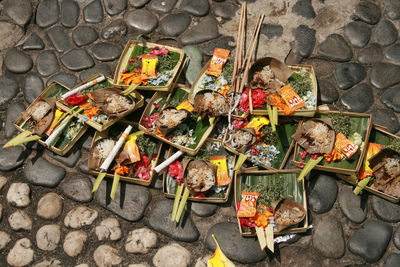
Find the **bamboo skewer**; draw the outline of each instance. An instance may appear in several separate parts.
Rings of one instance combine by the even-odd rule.
[[[241,85],[240,83],[239,93],[242,93],[245,85],[250,67],[251,62],[255,49],[258,39],[259,34],[263,20],[265,15],[263,14],[259,16],[255,30],[253,34],[253,37],[249,47],[248,51],[246,51],[246,56],[244,62],[243,61],[244,74],[242,78]]]
[[[236,93],[237,93],[238,84],[240,80],[241,66],[242,54],[244,53],[242,52],[243,46],[244,26],[245,22],[246,14],[247,3],[245,1],[242,5],[238,31],[236,45],[234,67],[232,81],[232,88],[235,94]]]

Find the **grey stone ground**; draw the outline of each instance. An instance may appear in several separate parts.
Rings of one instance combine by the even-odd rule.
[[[80,142],[78,149],[64,157],[56,156],[35,144],[25,151],[20,147],[0,151],[0,266],[166,266],[205,266],[214,248],[210,235],[215,233],[225,253],[239,266],[364,266],[369,264],[383,266],[400,266],[400,206],[365,193],[360,197],[352,195],[350,186],[328,174],[316,173],[311,177],[308,195],[309,207],[313,229],[297,237],[289,244],[280,244],[277,253],[273,256],[260,251],[255,240],[241,237],[237,228],[232,197],[225,205],[192,204],[182,226],[176,227],[169,222],[172,200],[166,200],[162,194],[160,176],[150,188],[122,183],[117,193],[116,200],[111,202],[106,197],[110,184],[103,184],[94,196],[90,191],[93,180],[87,173],[87,156],[93,131]],[[5,0],[0,2],[0,63],[2,71],[0,78],[0,115],[1,122],[0,140],[2,144],[16,133],[12,122],[53,79],[71,87],[98,72],[112,76],[123,47],[127,40],[136,38],[139,33],[147,33],[152,41],[183,47],[191,60],[185,75],[188,83],[192,82],[215,47],[234,48],[240,4],[244,0],[77,0]],[[393,133],[399,133],[400,90],[397,86],[400,81],[400,45],[398,31],[400,24],[400,0],[369,1],[349,0],[338,1],[328,0],[248,0],[248,33],[250,33],[259,13],[265,13],[257,56],[273,56],[290,63],[312,64],[317,74],[320,92],[319,103],[343,110],[371,113],[377,123],[384,125]],[[140,111],[130,117],[137,120]]]

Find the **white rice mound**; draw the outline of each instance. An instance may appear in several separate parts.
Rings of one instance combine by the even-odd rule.
[[[112,150],[116,143],[114,140],[107,138],[108,139],[104,139],[98,142],[96,146],[97,152],[94,156],[101,159],[105,159],[109,154]]]
[[[227,104],[225,97],[218,93],[214,92],[207,92],[203,94],[202,95],[202,102],[200,99],[200,106],[198,107],[199,111],[206,111],[215,116],[219,116],[225,114],[227,114],[229,110],[229,106]]]
[[[212,188],[213,185],[214,187],[215,181],[215,175],[212,169],[206,165],[202,165],[202,167],[200,168],[196,168],[194,167],[190,168],[191,164],[189,164],[188,168],[188,172],[186,177],[186,181],[188,186],[192,191],[199,192],[205,192]]]
[[[307,133],[313,141],[312,144],[316,146],[325,146],[329,144],[329,140],[327,137],[329,131],[329,127],[324,123],[320,122],[315,122],[313,126]]]
[[[251,143],[253,139],[253,135],[249,132],[238,129],[233,135],[231,143],[233,148],[238,149],[246,145],[251,144]]]
[[[160,127],[174,128],[181,124],[187,117],[187,113],[183,110],[170,109],[166,109],[161,112],[161,113],[157,121],[157,126]]]
[[[109,112],[114,113],[120,112],[125,110],[129,110],[131,108],[132,104],[127,97],[115,94],[111,94],[106,100],[107,104],[107,109]]]
[[[40,121],[48,113],[51,108],[50,104],[44,101],[38,101],[38,102],[34,104],[31,108],[29,112],[30,113],[32,118],[36,121]]]

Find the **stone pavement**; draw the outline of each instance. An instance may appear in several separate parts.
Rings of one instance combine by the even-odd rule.
[[[165,200],[161,190],[161,176],[150,188],[129,184],[121,183],[114,201],[104,198],[110,184],[104,183],[93,196],[91,190],[93,180],[87,171],[87,157],[93,131],[79,143],[78,148],[65,157],[57,156],[35,144],[25,150],[20,147],[0,150],[0,266],[108,266],[204,266],[215,247],[209,234],[214,232],[226,255],[239,266],[356,266],[360,265],[400,266],[400,206],[364,192],[361,197],[353,195],[350,187],[330,174],[316,173],[311,177],[308,191],[310,215],[313,228],[305,234],[299,235],[288,244],[280,244],[278,252],[274,256],[260,251],[255,239],[241,237],[238,231],[232,198],[224,205],[192,203],[183,224],[177,228],[169,222],[172,200]],[[0,62],[2,69],[0,84],[1,144],[16,133],[13,123],[21,111],[38,96],[51,81],[56,80],[70,87],[96,73],[112,76],[125,43],[142,33],[149,34],[151,41],[182,47],[191,59],[185,74],[186,81],[190,84],[213,51],[214,47],[234,48],[240,4],[244,0],[79,0],[2,0],[0,4]],[[319,103],[329,104],[332,108],[371,113],[375,122],[386,126],[390,132],[399,134],[400,104],[400,88],[396,86],[400,81],[400,45],[398,31],[400,24],[400,0],[367,1],[351,0],[336,1],[332,0],[248,0],[248,33],[250,33],[259,12],[265,13],[257,56],[273,56],[290,63],[313,64],[317,75],[320,90]],[[140,112],[130,117],[137,120]]]

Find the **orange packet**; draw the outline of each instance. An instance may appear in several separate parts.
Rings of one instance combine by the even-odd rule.
[[[306,104],[302,98],[296,93],[290,84],[287,85],[277,90],[278,91],[280,95],[289,107],[292,110],[296,110],[306,106]]]
[[[210,65],[207,71],[206,72],[207,75],[212,75],[216,77],[219,77],[222,71],[223,67],[227,60],[229,55],[230,51],[225,49],[219,48],[215,48],[214,50],[213,57],[212,57]]]
[[[350,158],[351,157],[358,151],[360,147],[348,139],[342,133],[338,133],[336,136],[335,145],[336,149],[343,154],[344,154],[346,158]]]
[[[369,176],[373,176],[373,172],[369,165],[370,165],[369,160],[371,158],[375,155],[382,149],[382,145],[374,143],[368,143],[367,152],[366,157],[365,157],[363,166],[362,166],[358,176],[359,179],[361,180]]]
[[[213,156],[211,157],[210,158],[210,162],[213,164],[217,165],[217,186],[221,186],[228,185],[231,181],[231,180],[228,173],[227,163],[226,156]]]
[[[134,163],[135,162],[140,161],[140,153],[139,148],[136,142],[137,138],[137,135],[133,134],[129,135],[124,147],[128,153],[129,159],[130,159],[130,163]]]
[[[146,79],[157,78],[156,68],[158,61],[158,56],[156,55],[143,55],[142,58],[142,68],[141,79],[145,80]]]
[[[260,193],[256,192],[248,192],[244,189],[242,192],[242,198],[240,204],[240,206],[237,212],[237,217],[251,217],[255,216],[257,210],[256,209],[257,200],[260,195]]]
[[[183,109],[189,111],[189,112],[193,112],[194,111],[194,107],[193,106],[190,102],[189,100],[185,100],[176,107],[177,110]]]

